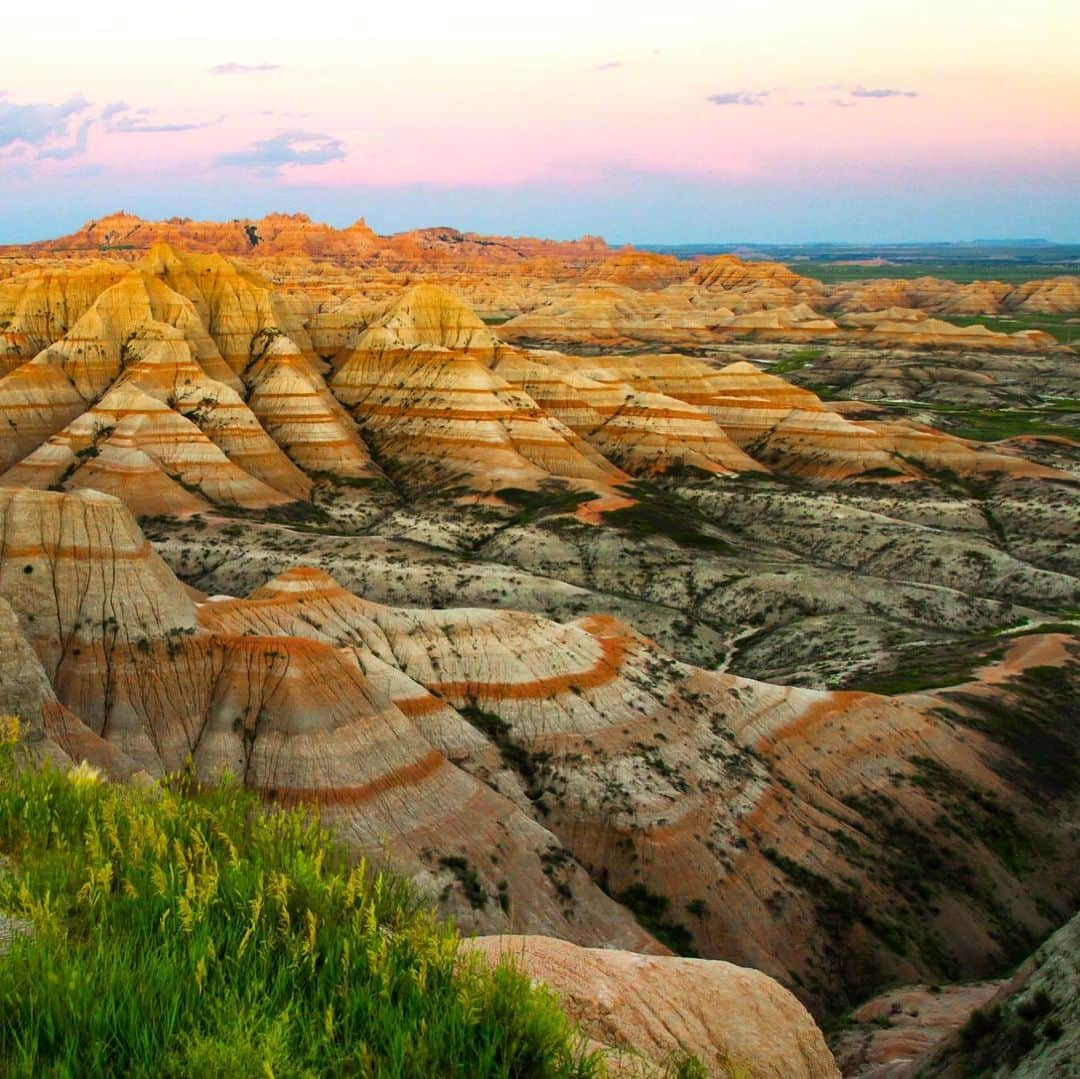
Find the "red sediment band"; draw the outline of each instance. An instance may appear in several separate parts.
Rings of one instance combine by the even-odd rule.
[[[859,702],[871,699],[874,694],[858,691],[835,691],[828,698],[816,702],[808,707],[801,715],[774,731],[759,738],[754,746],[757,751],[764,751],[789,738],[794,735],[805,735],[810,729],[836,715],[845,712]]]
[[[25,558],[41,556],[87,561],[101,553],[101,548],[79,547],[68,545],[22,546],[6,545],[0,549],[0,558]],[[141,547],[131,550],[110,549],[108,553],[109,561],[141,561],[149,557],[152,549],[149,542],[144,542]]]
[[[263,797],[284,806],[305,805],[330,806],[355,806],[369,802],[398,787],[417,785],[434,775],[446,762],[444,755],[437,750],[432,749],[418,761],[394,770],[368,783],[356,786],[332,788],[276,788],[271,791],[262,791]]]
[[[446,701],[432,695],[404,699],[394,699],[393,703],[407,718],[417,718],[435,713],[448,706]]]
[[[449,698],[480,698],[510,700],[530,700],[554,696],[569,691],[573,688],[592,689],[608,684],[618,676],[626,650],[626,639],[617,637],[597,638],[602,653],[596,664],[590,669],[580,672],[515,683],[498,683],[482,681],[467,681],[438,684],[428,684],[427,688],[434,690]]]

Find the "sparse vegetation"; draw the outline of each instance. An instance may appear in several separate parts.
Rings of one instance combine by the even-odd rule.
[[[796,349],[768,367],[768,373],[777,375],[781,375],[805,368],[824,356],[825,352],[823,348],[804,347]]]
[[[659,940],[679,955],[696,956],[692,932],[683,924],[672,920],[669,915],[671,903],[668,897],[652,891],[645,885],[638,881],[616,895],[616,899],[630,909],[639,923]]]
[[[632,505],[604,512],[604,522],[630,534],[646,537],[657,536],[666,537],[681,545],[698,548],[721,554],[735,554],[735,548],[716,533],[716,529],[694,504],[672,492],[664,490],[644,481],[638,481],[626,490],[626,495],[636,500]]]

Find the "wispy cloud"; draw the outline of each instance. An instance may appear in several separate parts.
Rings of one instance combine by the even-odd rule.
[[[69,151],[80,152],[77,148],[81,138],[84,149],[87,124],[83,124],[75,134],[73,143],[69,143],[72,120],[91,106],[80,94],[58,104],[42,103],[17,104],[4,92],[0,97],[0,152],[8,151],[19,152],[28,148],[34,151],[38,157],[56,157]]]
[[[101,119],[106,123],[108,132],[124,134],[175,133],[204,129],[220,122],[224,117],[218,117],[213,120],[194,122],[165,122],[155,118],[156,109],[148,107],[135,108],[122,101],[114,101],[105,106],[101,113]]]
[[[261,73],[284,70],[284,65],[264,63],[253,65],[231,62],[226,62],[208,68],[209,72],[214,75],[227,75]]]
[[[848,101],[841,99],[831,99],[829,103],[832,107],[848,109],[857,107],[855,102]]]
[[[905,98],[917,98],[919,94],[913,91],[889,88],[866,88],[858,86],[850,92],[853,97],[866,99]]]
[[[131,111],[131,107],[127,102],[120,100],[116,100],[108,103],[102,110],[100,114],[100,119],[106,123],[116,116],[125,112]]]
[[[742,90],[736,91],[719,93],[711,95],[706,99],[711,103],[718,106],[759,106],[764,104],[766,99],[772,94],[772,90],[755,91]]]
[[[85,153],[88,145],[89,132],[94,122],[93,117],[83,121],[77,129],[73,140],[70,144],[45,147],[38,151],[39,159],[68,160],[81,155]]]
[[[624,62],[620,60],[613,60],[595,65],[590,69],[594,72],[601,72],[619,69],[625,66]]]
[[[345,159],[347,155],[344,143],[340,139],[320,133],[293,130],[283,132],[265,139],[257,140],[246,150],[221,154],[215,159],[221,165],[252,168],[268,175],[277,175],[283,167],[294,165],[320,165]]]

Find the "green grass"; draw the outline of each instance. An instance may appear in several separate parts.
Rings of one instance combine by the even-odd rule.
[[[1032,792],[1037,799],[1071,794],[1080,788],[1080,737],[1071,718],[1080,714],[1080,665],[1072,661],[1061,668],[1049,665],[1029,667],[1005,683],[1009,696],[989,696],[953,690],[941,695],[944,701],[961,706],[960,710],[944,707],[937,710],[945,717],[981,731],[1008,751],[1006,774]]]
[[[589,491],[576,491],[559,483],[551,483],[534,490],[519,488],[504,488],[497,491],[497,496],[505,502],[519,509],[515,523],[523,524],[545,517],[574,513],[578,507],[597,498],[597,493]]]
[[[1074,400],[1057,400],[1026,408],[963,408],[920,403],[888,402],[888,408],[911,413],[930,412],[941,418],[935,425],[950,434],[971,440],[991,442],[1021,436],[1056,436],[1080,441],[1080,405]]]
[[[1006,648],[998,641],[987,637],[966,640],[937,642],[915,648],[905,649],[898,653],[897,666],[887,669],[858,673],[845,684],[844,689],[858,690],[891,696],[959,685],[970,681],[976,670],[1002,658]]]
[[[985,325],[988,329],[998,332],[1010,334],[1025,330],[1040,330],[1053,336],[1061,343],[1069,345],[1080,344],[1080,326],[1073,321],[1080,316],[1076,312],[1065,314],[1034,314],[958,316],[950,315],[941,316],[943,320],[959,326]]]
[[[1077,274],[1077,266],[1027,263],[1020,264],[998,261],[939,261],[909,262],[877,266],[841,264],[832,262],[793,261],[786,264],[796,273],[828,283],[856,280],[907,279],[929,276],[965,284],[976,281],[993,280],[1016,284],[1068,274]]]
[[[941,426],[949,433],[969,440],[991,442],[1022,436],[1057,436],[1080,442],[1080,422],[1074,423],[1049,422],[1044,417],[1045,413],[1037,409],[1025,410],[1009,409],[1005,410],[970,410],[956,414]]]
[[[694,958],[697,954],[693,945],[693,935],[684,924],[674,921],[670,916],[670,901],[668,897],[651,891],[646,885],[639,882],[632,885],[614,897],[629,908],[641,925],[677,954]]]
[[[299,810],[266,813],[233,781],[202,791],[179,779],[147,789],[98,782],[84,774],[17,767],[9,746],[0,752],[0,910],[31,920],[35,929],[0,961],[0,1074],[9,1077],[173,1076],[188,1079],[277,1079],[332,1076],[591,1076],[600,1069],[551,995],[508,966],[493,969],[460,951],[455,933],[421,905],[405,882],[350,862],[315,820]]]
[[[821,348],[804,347],[797,349],[766,369],[768,374],[784,374],[805,368],[824,356],[825,350]]]

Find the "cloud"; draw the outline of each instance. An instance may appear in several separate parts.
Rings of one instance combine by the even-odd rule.
[[[719,93],[708,96],[707,101],[718,106],[736,105],[741,106],[759,106],[765,104],[765,99],[771,95],[772,90],[756,91],[741,91]]]
[[[219,122],[221,118],[211,121],[180,123],[151,123],[140,117],[124,117],[117,121],[109,130],[118,133],[172,133],[192,131],[207,128]]]
[[[913,91],[887,88],[865,88],[859,85],[850,92],[853,97],[868,99],[880,99],[901,97],[908,98],[917,98],[919,94]]]
[[[78,94],[59,104],[35,103],[22,105],[12,102],[6,93],[0,95],[0,152],[11,150],[17,153],[29,148],[34,150],[38,156],[56,156],[67,148],[64,141],[70,138],[70,126],[73,119],[90,107],[90,103]],[[85,134],[81,129],[75,136],[75,146],[83,138],[85,145]]]
[[[131,106],[127,102],[121,101],[114,101],[107,104],[101,111],[100,118],[102,121],[107,122],[117,115],[131,110]]]
[[[214,75],[226,75],[260,73],[284,70],[283,65],[265,63],[254,65],[250,65],[233,62],[226,62],[208,68],[209,72]]]
[[[591,70],[595,72],[602,72],[612,70],[619,69],[625,66],[623,61],[619,60],[613,60],[592,66]]]
[[[38,159],[67,160],[79,156],[86,152],[88,141],[89,131],[94,122],[93,118],[82,121],[75,134],[74,140],[69,145],[41,148],[38,153]]]
[[[839,99],[831,99],[829,104],[837,108],[843,108],[847,109],[856,107],[856,103]]]
[[[197,122],[161,122],[153,118],[156,110],[149,107],[133,108],[124,101],[114,101],[105,106],[101,114],[101,119],[106,122],[108,131],[112,133],[131,134],[187,132],[206,128],[220,122],[225,117],[221,116],[214,120]]]
[[[246,150],[222,154],[216,158],[217,163],[228,166],[253,168],[267,175],[277,175],[283,167],[291,165],[319,165],[346,159],[345,144],[339,139],[324,134],[291,129],[265,139],[257,140]]]

